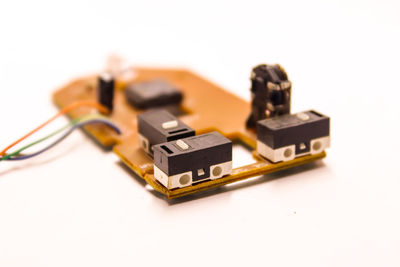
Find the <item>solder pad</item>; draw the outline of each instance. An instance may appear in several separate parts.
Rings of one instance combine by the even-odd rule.
[[[221,186],[251,177],[278,171],[307,163],[325,157],[325,151],[319,154],[300,157],[287,162],[273,163],[263,158],[255,151],[256,145],[256,133],[245,128],[245,122],[250,112],[250,104],[244,100],[234,95],[214,84],[187,70],[142,68],[133,68],[134,77],[127,79],[121,76],[116,76],[117,86],[114,101],[114,110],[110,117],[113,122],[121,128],[122,134],[118,135],[106,126],[98,124],[85,126],[85,130],[102,145],[108,147],[113,147],[113,151],[117,154],[126,165],[155,189],[170,198],[175,198],[216,187]],[[252,164],[233,169],[232,174],[219,179],[206,181],[186,187],[169,190],[159,183],[153,176],[153,160],[142,149],[138,141],[137,122],[137,115],[144,110],[138,110],[131,106],[126,99],[123,91],[128,83],[147,81],[158,78],[163,79],[176,86],[183,92],[184,96],[181,106],[183,115],[178,118],[197,131],[196,134],[201,134],[211,131],[217,131],[233,141],[241,141],[253,149],[253,156],[256,162]],[[61,108],[80,100],[97,100],[96,86],[97,76],[89,76],[74,81],[54,93],[53,98],[56,105]],[[81,107],[68,114],[70,118],[77,118],[95,111],[90,108]]]

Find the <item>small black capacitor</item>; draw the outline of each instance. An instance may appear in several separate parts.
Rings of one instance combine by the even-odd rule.
[[[113,109],[113,107],[115,82],[114,78],[110,73],[104,72],[98,76],[98,102],[108,108],[111,113]]]

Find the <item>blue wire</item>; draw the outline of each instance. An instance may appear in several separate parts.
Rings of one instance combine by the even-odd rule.
[[[98,123],[102,123],[110,127],[114,130],[119,134],[121,134],[121,132],[119,128],[108,120],[100,119],[94,119],[86,121],[77,124],[72,127],[59,138],[49,145],[41,150],[36,152],[32,154],[22,156],[14,157],[5,160],[23,160],[31,158],[36,156],[48,150],[63,140],[72,133],[75,129],[80,128],[88,124]]]

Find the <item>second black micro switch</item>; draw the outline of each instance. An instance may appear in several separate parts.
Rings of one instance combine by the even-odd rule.
[[[153,154],[152,146],[158,144],[175,140],[188,137],[195,135],[195,131],[176,117],[165,110],[161,109],[154,109],[138,115],[138,126],[139,140],[142,146],[148,154]]]

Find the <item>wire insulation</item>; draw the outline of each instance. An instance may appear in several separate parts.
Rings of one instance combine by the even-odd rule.
[[[91,119],[80,122],[74,125],[65,133],[59,138],[44,148],[32,154],[15,157],[1,158],[0,160],[12,160],[10,161],[19,160],[23,160],[31,158],[36,156],[48,150],[56,145],[70,135],[74,130],[82,127],[89,124],[100,123],[107,125],[117,132],[119,134],[121,133],[120,129],[117,126],[107,119],[103,118],[93,118],[95,119]],[[58,131],[55,132],[59,132],[59,129]]]
[[[101,115],[97,114],[89,114],[77,119],[75,119],[71,121],[66,125],[50,134],[44,137],[25,146],[11,153],[4,155],[0,160],[6,160],[14,156],[20,155],[21,152],[33,146],[34,145],[38,144],[52,137],[66,129],[80,122],[92,119],[106,119],[107,121],[107,118]]]
[[[102,113],[108,113],[108,109],[100,104],[94,101],[77,101],[79,102],[74,102],[74,103],[65,107],[61,110],[55,115],[51,118],[42,124],[25,135],[8,146],[0,152],[0,156],[4,156],[8,150],[25,139],[44,127],[53,121],[60,116],[65,114],[76,108],[81,107],[92,107],[97,109]]]

